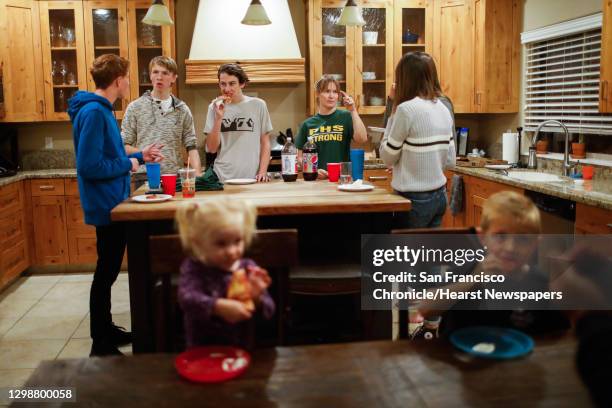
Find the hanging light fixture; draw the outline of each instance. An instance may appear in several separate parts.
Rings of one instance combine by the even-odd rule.
[[[354,0],[347,0],[346,4],[342,11],[340,18],[337,24],[347,26],[361,26],[365,25],[365,21],[362,16],[361,10]]]
[[[252,0],[243,19],[241,23],[245,25],[267,25],[272,23],[268,16],[263,6],[259,0]]]
[[[170,25],[174,24],[169,14],[168,8],[164,5],[163,0],[153,0],[153,4],[151,5],[142,21],[143,23],[157,26]]]

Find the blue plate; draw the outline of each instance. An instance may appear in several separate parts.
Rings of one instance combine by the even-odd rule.
[[[451,343],[459,349],[471,355],[485,358],[496,359],[510,359],[523,356],[531,352],[534,346],[534,342],[532,338],[524,333],[514,329],[497,327],[477,326],[460,329],[455,331],[451,334],[450,339]],[[481,352],[473,350],[473,346],[480,343],[494,343],[495,349],[492,353]]]

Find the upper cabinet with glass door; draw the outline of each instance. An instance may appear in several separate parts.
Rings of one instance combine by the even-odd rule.
[[[371,0],[361,2],[363,17],[366,23],[361,27],[356,27],[355,46],[356,71],[355,80],[355,95],[359,105],[359,112],[363,114],[383,114],[385,107],[386,98],[392,84],[393,75],[393,2],[389,0]]]
[[[84,2],[85,38],[87,67],[91,66],[94,60],[101,55],[106,54],[114,54],[119,55],[125,58],[129,58],[128,52],[126,6],[125,1],[119,0],[97,0]],[[129,95],[124,99],[119,99],[115,102],[114,107],[117,119],[121,119],[129,101]],[[88,81],[88,88],[91,92],[95,90],[95,84],[91,76],[88,71],[87,75]]]
[[[418,51],[422,51],[431,54],[433,46],[432,38],[433,34],[433,0],[395,0],[394,19],[394,65],[395,67],[403,55],[409,52]]]
[[[331,75],[338,79],[342,90],[353,96],[359,107],[359,112],[363,114],[383,114],[385,101],[392,82],[393,74],[393,0],[375,0],[359,1],[367,25],[360,27],[348,27],[336,25],[347,0],[309,0],[309,17],[310,75],[312,82],[316,82],[324,74]],[[314,113],[316,109],[314,83],[310,87],[309,99],[310,113]]]
[[[83,7],[81,1],[39,1],[44,85],[45,103],[45,119],[50,120],[68,120],[67,109],[69,100],[78,89],[87,90],[85,50],[83,28]]]
[[[312,32],[309,40],[311,53],[310,64],[310,77],[313,84],[308,85],[311,90],[309,94],[309,105],[312,114],[316,111],[316,105],[314,83],[324,75],[329,75],[337,79],[342,90],[351,94],[354,92],[353,83],[354,71],[353,67],[354,55],[354,30],[349,30],[344,26],[337,25],[343,7],[346,2],[342,0],[311,0],[311,6],[309,18],[311,22]]]
[[[152,89],[152,86],[148,68],[150,60],[155,57],[162,55],[174,58],[174,36],[175,38],[174,26],[153,26],[142,23],[142,20],[145,16],[152,2],[149,0],[129,0],[127,4],[129,48],[131,93],[131,99],[136,99],[146,91]],[[171,16],[174,21],[174,0],[164,0],[164,4],[168,7]],[[176,83],[173,91],[176,93]]]

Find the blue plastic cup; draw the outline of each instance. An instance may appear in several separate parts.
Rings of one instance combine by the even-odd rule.
[[[160,169],[160,163],[146,163],[146,169],[149,187],[149,189],[160,189],[160,180],[161,176]]]
[[[364,149],[350,149],[350,160],[352,163],[352,176],[353,180],[363,179],[364,155]]]

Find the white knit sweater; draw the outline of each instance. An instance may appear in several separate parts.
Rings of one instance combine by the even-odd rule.
[[[456,153],[453,138],[453,122],[449,111],[439,100],[429,101],[417,97],[411,100],[401,103],[387,125],[380,149],[380,155],[386,165],[393,166],[392,188],[401,192],[419,192],[435,190],[445,185],[446,181],[443,171],[448,166],[455,166]]]

